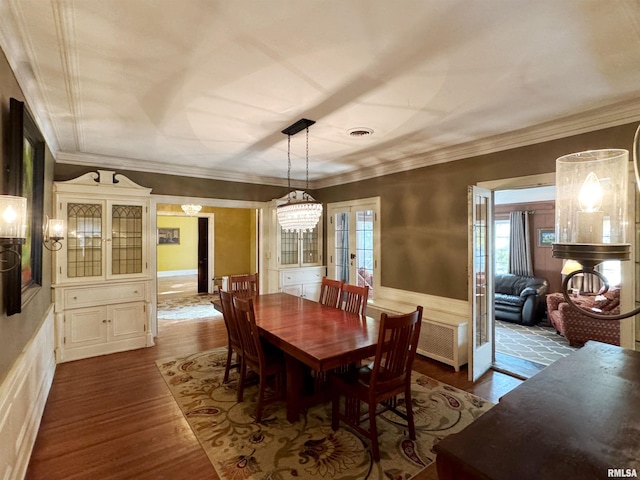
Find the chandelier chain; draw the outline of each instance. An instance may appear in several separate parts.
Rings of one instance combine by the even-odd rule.
[[[290,155],[291,147],[291,136],[290,134],[286,137],[288,137],[288,171],[287,175],[288,179],[288,189],[291,190],[291,183],[290,179],[291,173],[291,153]]]
[[[306,131],[306,190],[309,190],[309,129],[307,126]]]

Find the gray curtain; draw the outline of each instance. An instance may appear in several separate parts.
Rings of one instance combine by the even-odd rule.
[[[510,238],[509,261],[509,272],[513,274],[527,276],[533,276],[532,257],[530,239],[529,212],[525,211],[515,211],[510,213]]]

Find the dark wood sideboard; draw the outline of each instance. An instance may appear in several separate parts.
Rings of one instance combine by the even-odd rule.
[[[588,342],[582,349],[546,368],[503,397],[497,405],[462,431],[444,439],[436,446],[438,475],[440,480],[481,479],[486,480],[548,480],[624,478],[640,474],[640,352],[597,342]]]

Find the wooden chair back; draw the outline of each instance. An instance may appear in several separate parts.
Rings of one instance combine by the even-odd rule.
[[[258,273],[253,274],[237,275],[231,275],[229,278],[229,291],[233,292],[238,296],[245,297],[243,298],[259,295],[259,282]]]
[[[369,291],[369,286],[357,286],[348,284],[344,284],[342,289],[343,295],[343,304],[342,309],[348,312],[355,313],[361,315],[366,315],[366,310]]]
[[[221,302],[223,317],[228,334],[230,346],[239,353],[241,354],[241,343],[233,303],[233,299],[234,293],[226,291],[220,289],[219,294]]]
[[[398,394],[410,388],[412,366],[415,356],[419,338],[423,309],[421,305],[415,311],[405,315],[391,316],[383,312],[381,318],[378,342],[370,380],[370,390],[377,404]]]
[[[252,297],[243,298],[245,297],[233,296],[233,302],[235,317],[237,322],[239,335],[242,347],[243,355],[243,359],[250,368],[259,373],[264,363],[264,354],[260,340],[259,332],[256,324]]]
[[[343,282],[341,281],[329,279],[327,277],[323,277],[322,279],[319,303],[335,308],[339,308],[341,302]]]

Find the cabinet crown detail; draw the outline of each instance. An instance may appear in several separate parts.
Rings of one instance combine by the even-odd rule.
[[[89,172],[71,180],[55,182],[54,187],[55,191],[60,192],[67,192],[95,194],[99,191],[103,194],[109,192],[109,194],[135,196],[150,196],[152,189],[140,185],[134,182],[127,177],[109,170],[99,170],[95,172]]]

